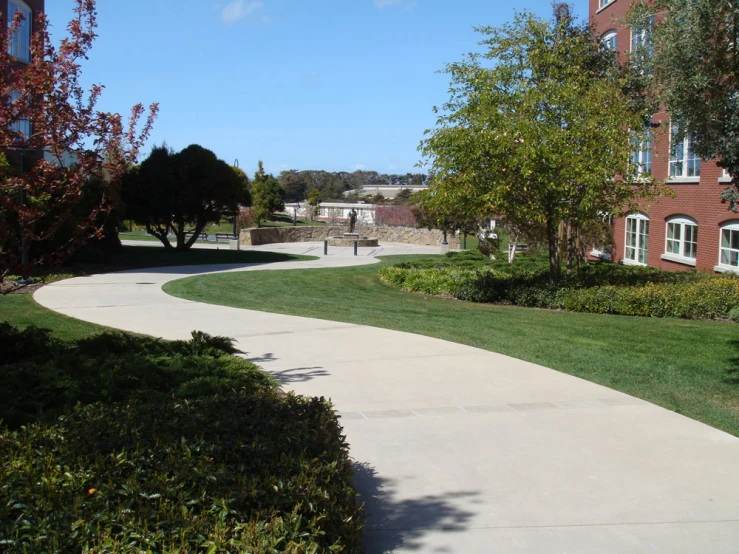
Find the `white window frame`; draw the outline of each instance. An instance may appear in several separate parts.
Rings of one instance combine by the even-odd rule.
[[[668,180],[672,181],[693,182],[699,182],[701,169],[701,159],[692,150],[692,139],[688,134],[680,141],[675,140],[679,130],[677,126],[670,123],[670,145],[668,167]]]
[[[739,220],[735,220],[724,223],[720,226],[719,241],[719,252],[718,265],[714,267],[714,270],[718,272],[732,272],[739,273]],[[737,248],[733,248],[731,241],[728,247],[725,247],[723,241],[725,234],[728,230],[729,234],[730,240],[735,232],[737,239]],[[723,257],[724,251],[728,252],[730,257],[732,253],[736,254],[737,265],[728,264],[723,262]]]
[[[631,32],[630,49],[632,56],[636,54],[642,55],[646,58],[651,58],[654,52],[654,46],[652,36],[655,18],[652,15],[644,26],[635,26],[630,29]]]
[[[625,219],[625,234],[623,260],[623,265],[633,265],[646,266],[648,259],[649,227],[649,217],[645,214],[641,213],[629,214]],[[629,246],[630,220],[635,223],[634,244]],[[629,257],[629,250],[633,250],[633,257]]]
[[[616,0],[599,0],[599,4],[598,11],[599,11],[603,9],[614,2]]]
[[[665,247],[664,252],[661,256],[662,259],[692,266],[696,266],[697,247],[698,225],[697,221],[686,216],[679,215],[670,217],[666,220],[665,233]],[[669,238],[671,226],[678,229],[678,237]],[[676,251],[678,252],[670,252],[671,244]]]
[[[732,179],[730,175],[725,168],[722,168],[722,173],[718,180],[719,183],[731,183]]]
[[[33,18],[33,11],[26,3],[21,0],[7,0],[7,24],[9,28],[12,24],[15,13],[19,11],[23,13],[24,17],[19,26],[8,41],[8,53],[19,61],[26,63],[30,63],[30,48]]]
[[[603,34],[601,38],[601,41],[604,46],[610,50],[614,51],[618,51],[617,31],[613,29]]]
[[[642,141],[634,141],[632,153],[632,161],[637,167],[637,171],[640,176],[652,175],[652,164],[653,136],[650,128],[647,132],[646,138]]]

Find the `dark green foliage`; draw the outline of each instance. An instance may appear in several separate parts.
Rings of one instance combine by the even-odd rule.
[[[362,521],[349,480],[351,473],[345,440],[329,401],[280,394],[275,391],[275,382],[251,363],[230,354],[238,352],[231,339],[194,331],[192,340],[170,342],[118,333],[106,333],[75,341],[53,339],[49,331],[32,327],[21,331],[4,322],[0,326],[0,374],[4,382],[0,394],[0,476],[0,547],[2,553],[41,552],[216,552],[291,553],[358,551]]]
[[[351,474],[346,444],[330,404],[323,399],[308,399],[291,395],[282,398],[267,390],[248,395],[233,393],[191,401],[134,402],[110,405],[98,404],[78,408],[54,425],[35,424],[16,432],[0,431],[0,536],[4,539],[3,552],[246,552],[259,553],[358,552],[362,522],[349,481]]]
[[[500,302],[529,307],[564,309],[571,311],[657,317],[678,317],[694,319],[713,319],[730,317],[730,311],[739,307],[739,279],[731,276],[717,276],[696,272],[670,272],[648,267],[623,266],[607,263],[592,263],[583,267],[579,274],[565,277],[556,285],[550,284],[548,271],[541,268],[537,258],[518,256],[516,260],[528,260],[523,264],[514,265],[489,263],[464,252],[455,258],[448,256],[443,264],[436,263],[433,267],[423,261],[382,268],[380,278],[389,284],[406,290],[428,294],[449,295],[462,300],[487,303]]]
[[[99,401],[108,403],[137,398],[155,399],[168,397],[193,398],[239,390],[253,390],[273,387],[275,382],[252,363],[230,355],[235,350],[230,339],[194,332],[192,340],[169,342],[114,332],[102,334],[72,342],[61,341],[50,336],[49,331],[32,327],[20,331],[6,323],[0,323],[0,372],[3,382],[0,392],[0,419],[13,429],[33,421],[54,419],[79,402],[86,404]]]
[[[126,206],[126,217],[146,226],[147,232],[158,238],[167,249],[186,250],[195,242],[208,223],[218,223],[223,215],[237,212],[239,204],[249,204],[248,183],[243,172],[239,174],[211,151],[198,145],[193,144],[177,153],[164,146],[154,147],[149,157],[125,176],[122,187],[122,199]],[[176,247],[170,243],[168,235],[171,231],[176,237]],[[187,231],[195,231],[191,236]]]

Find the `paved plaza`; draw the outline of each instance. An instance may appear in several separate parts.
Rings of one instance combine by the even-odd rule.
[[[42,306],[89,322],[170,339],[186,339],[194,329],[235,338],[247,357],[275,376],[287,390],[330,398],[339,412],[357,469],[356,484],[368,509],[366,540],[368,554],[391,553],[533,554],[693,553],[739,554],[739,439],[641,400],[553,370],[494,353],[433,338],[377,328],[204,304],[167,296],[160,287],[171,280],[208,272],[322,268],[374,263],[376,256],[406,253],[438,253],[438,247],[391,245],[361,249],[355,258],[350,248],[334,248],[324,257],[322,242],[260,246],[253,249],[315,255],[318,260],[264,265],[170,267],[74,278],[43,287],[34,296]]]

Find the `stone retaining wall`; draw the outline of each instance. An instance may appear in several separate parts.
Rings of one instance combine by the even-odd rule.
[[[241,246],[254,246],[273,243],[323,241],[329,236],[342,236],[349,228],[345,226],[304,226],[300,227],[274,227],[242,229],[239,238]],[[429,230],[424,228],[394,227],[385,226],[383,227],[363,227],[356,229],[360,234],[371,238],[376,238],[381,242],[394,242],[432,246],[441,245],[443,233],[437,230]],[[450,249],[458,249],[460,245],[459,237],[449,234],[448,241]]]

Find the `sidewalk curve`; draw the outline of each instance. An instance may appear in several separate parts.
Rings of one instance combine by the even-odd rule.
[[[249,357],[297,393],[330,397],[341,414],[352,457],[357,460],[356,484],[367,506],[366,552],[461,553],[601,554],[626,553],[739,554],[739,442],[737,438],[644,401],[556,371],[505,356],[433,338],[377,328],[203,304],[167,296],[160,287],[168,281],[199,273],[329,267],[373,263],[376,255],[424,251],[437,253],[439,248],[386,245],[377,249],[361,249],[357,258],[347,249],[333,249],[325,257],[318,242],[256,248],[321,256],[319,260],[248,266],[190,266],[131,271],[65,280],[39,289],[33,297],[44,307],[87,321],[170,339],[187,338],[193,329],[234,337]]]

